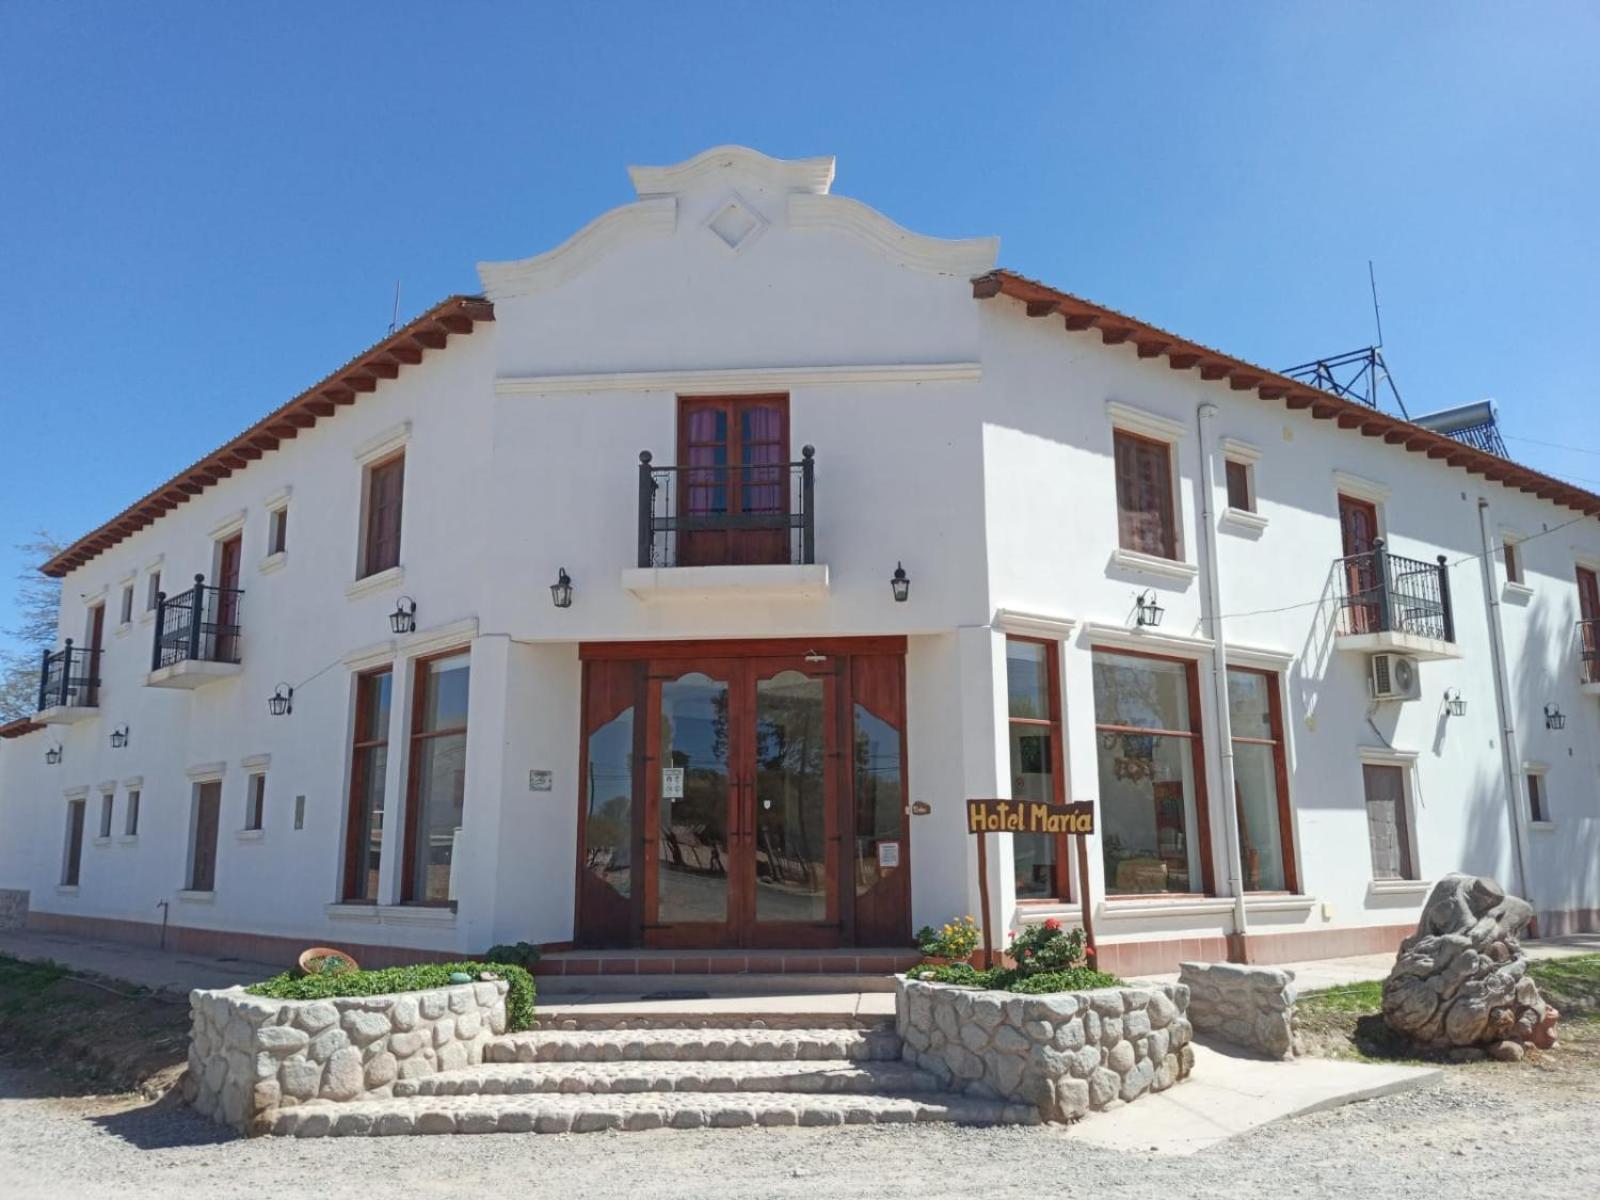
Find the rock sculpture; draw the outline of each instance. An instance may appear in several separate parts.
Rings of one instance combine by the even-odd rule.
[[[1528,960],[1517,939],[1534,915],[1529,903],[1509,895],[1492,879],[1451,873],[1440,879],[1430,894],[1415,933],[1403,941],[1394,967],[1383,985],[1383,1016],[1390,1027],[1424,1048],[1453,1051],[1466,1058],[1486,1053],[1498,1059],[1521,1059],[1526,1043],[1547,1050],[1555,1045],[1558,1011],[1543,1000],[1533,979],[1527,976]]]

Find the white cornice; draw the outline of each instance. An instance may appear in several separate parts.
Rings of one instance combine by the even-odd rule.
[[[1007,633],[1060,640],[1068,638],[1079,624],[1072,618],[1027,612],[999,607],[995,612],[991,624],[992,628]]]
[[[220,520],[210,529],[208,536],[212,541],[222,540],[243,529],[247,516],[247,510],[239,509]]]
[[[385,429],[366,439],[353,448],[352,455],[355,461],[364,465],[384,457],[408,444],[413,426],[408,419]]]
[[[1332,473],[1337,492],[1375,503],[1385,503],[1393,492],[1389,485],[1341,470],[1336,470]]]
[[[395,643],[393,639],[386,640],[353,650],[342,658],[341,663],[357,672],[391,664],[395,657]]]
[[[667,369],[651,371],[504,377],[494,380],[496,396],[509,396],[608,391],[672,391],[699,394],[737,394],[766,391],[782,391],[801,386],[851,385],[882,383],[972,382],[981,378],[981,365],[976,362],[949,362],[694,369]]]
[[[630,166],[627,171],[639,197],[645,199],[681,193],[706,177],[723,170],[736,170],[764,179],[781,191],[814,194],[827,194],[835,175],[835,158],[828,156],[789,160],[774,158],[743,146],[725,145],[709,149],[675,165],[660,167]]]
[[[993,237],[954,240],[929,237],[905,229],[866,204],[845,197],[797,194],[790,196],[788,204],[789,224],[796,230],[843,232],[859,238],[904,267],[969,278],[995,269],[1000,239]]]
[[[1262,457],[1263,451],[1259,447],[1247,442],[1232,437],[1221,439],[1219,446],[1225,457],[1239,462],[1252,464],[1258,461]]]
[[[1230,665],[1260,668],[1280,672],[1287,669],[1293,663],[1295,656],[1293,652],[1274,648],[1246,645],[1229,642],[1226,647],[1226,652]]]
[[[1160,414],[1110,399],[1105,406],[1109,419],[1115,428],[1169,442],[1175,442],[1183,438],[1187,431],[1187,426],[1182,422]]]
[[[464,650],[478,635],[478,618],[473,616],[423,630],[399,639],[398,648],[401,656],[412,657],[427,655],[459,645]]]
[[[677,201],[670,197],[640,201],[613,209],[601,215],[552,250],[525,259],[501,262],[479,262],[477,267],[486,295],[495,303],[548,289],[570,280],[629,237],[652,237],[669,235],[676,229]]]
[[[1081,640],[1092,646],[1103,645],[1114,648],[1126,648],[1146,650],[1166,650],[1184,657],[1197,658],[1210,653],[1214,648],[1213,640],[1207,638],[1157,632],[1148,629],[1101,622],[1084,622]]]
[[[188,778],[197,782],[207,782],[221,779],[226,772],[226,763],[219,761],[192,765],[185,770]]]

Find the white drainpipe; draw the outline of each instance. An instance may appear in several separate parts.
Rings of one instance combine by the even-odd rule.
[[[1215,725],[1219,749],[1229,888],[1234,900],[1234,930],[1236,942],[1231,956],[1246,962],[1245,944],[1248,931],[1240,842],[1237,825],[1235,771],[1228,686],[1226,639],[1221,619],[1222,605],[1214,501],[1215,495],[1211,425],[1219,409],[1210,402],[1200,404],[1197,411],[1202,499],[1199,525],[1205,560],[1203,578],[1213,650],[1211,658]]]
[[[1480,496],[1478,506],[1481,547],[1480,561],[1487,606],[1498,718],[1500,722],[1504,770],[1518,884],[1516,891],[1538,912],[1526,863],[1522,814],[1519,752],[1501,622],[1501,605],[1495,577],[1494,560],[1488,528],[1488,501]]]

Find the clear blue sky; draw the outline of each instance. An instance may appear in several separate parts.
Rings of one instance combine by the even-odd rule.
[[[1372,340],[1366,261],[1376,260],[1389,361],[1412,413],[1494,396],[1507,434],[1521,459],[1600,489],[1600,387],[1592,360],[1600,316],[1600,3],[969,4],[507,4],[458,3],[88,4],[0,0],[0,627],[13,623],[7,580],[24,565],[9,547],[39,526],[75,538],[383,334],[398,278],[404,314],[478,285],[473,263],[547,250],[599,212],[631,198],[624,165],[673,163],[715,143],[740,142],[778,156],[838,155],[837,188],[923,233],[1001,236],[1001,263],[1256,361],[1279,367]]]

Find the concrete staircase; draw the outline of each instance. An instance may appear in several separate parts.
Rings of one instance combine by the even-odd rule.
[[[944,1092],[935,1076],[904,1063],[891,1017],[722,1015],[606,1014],[598,1017],[556,1017],[555,1026],[503,1036],[488,1044],[483,1064],[395,1082],[391,1095],[343,1103],[315,1101],[280,1110],[272,1118],[271,1133],[306,1137],[508,1132],[564,1133],[710,1127],[803,1126],[944,1121],[965,1124],[1034,1124],[1040,1117],[1032,1107]]]

